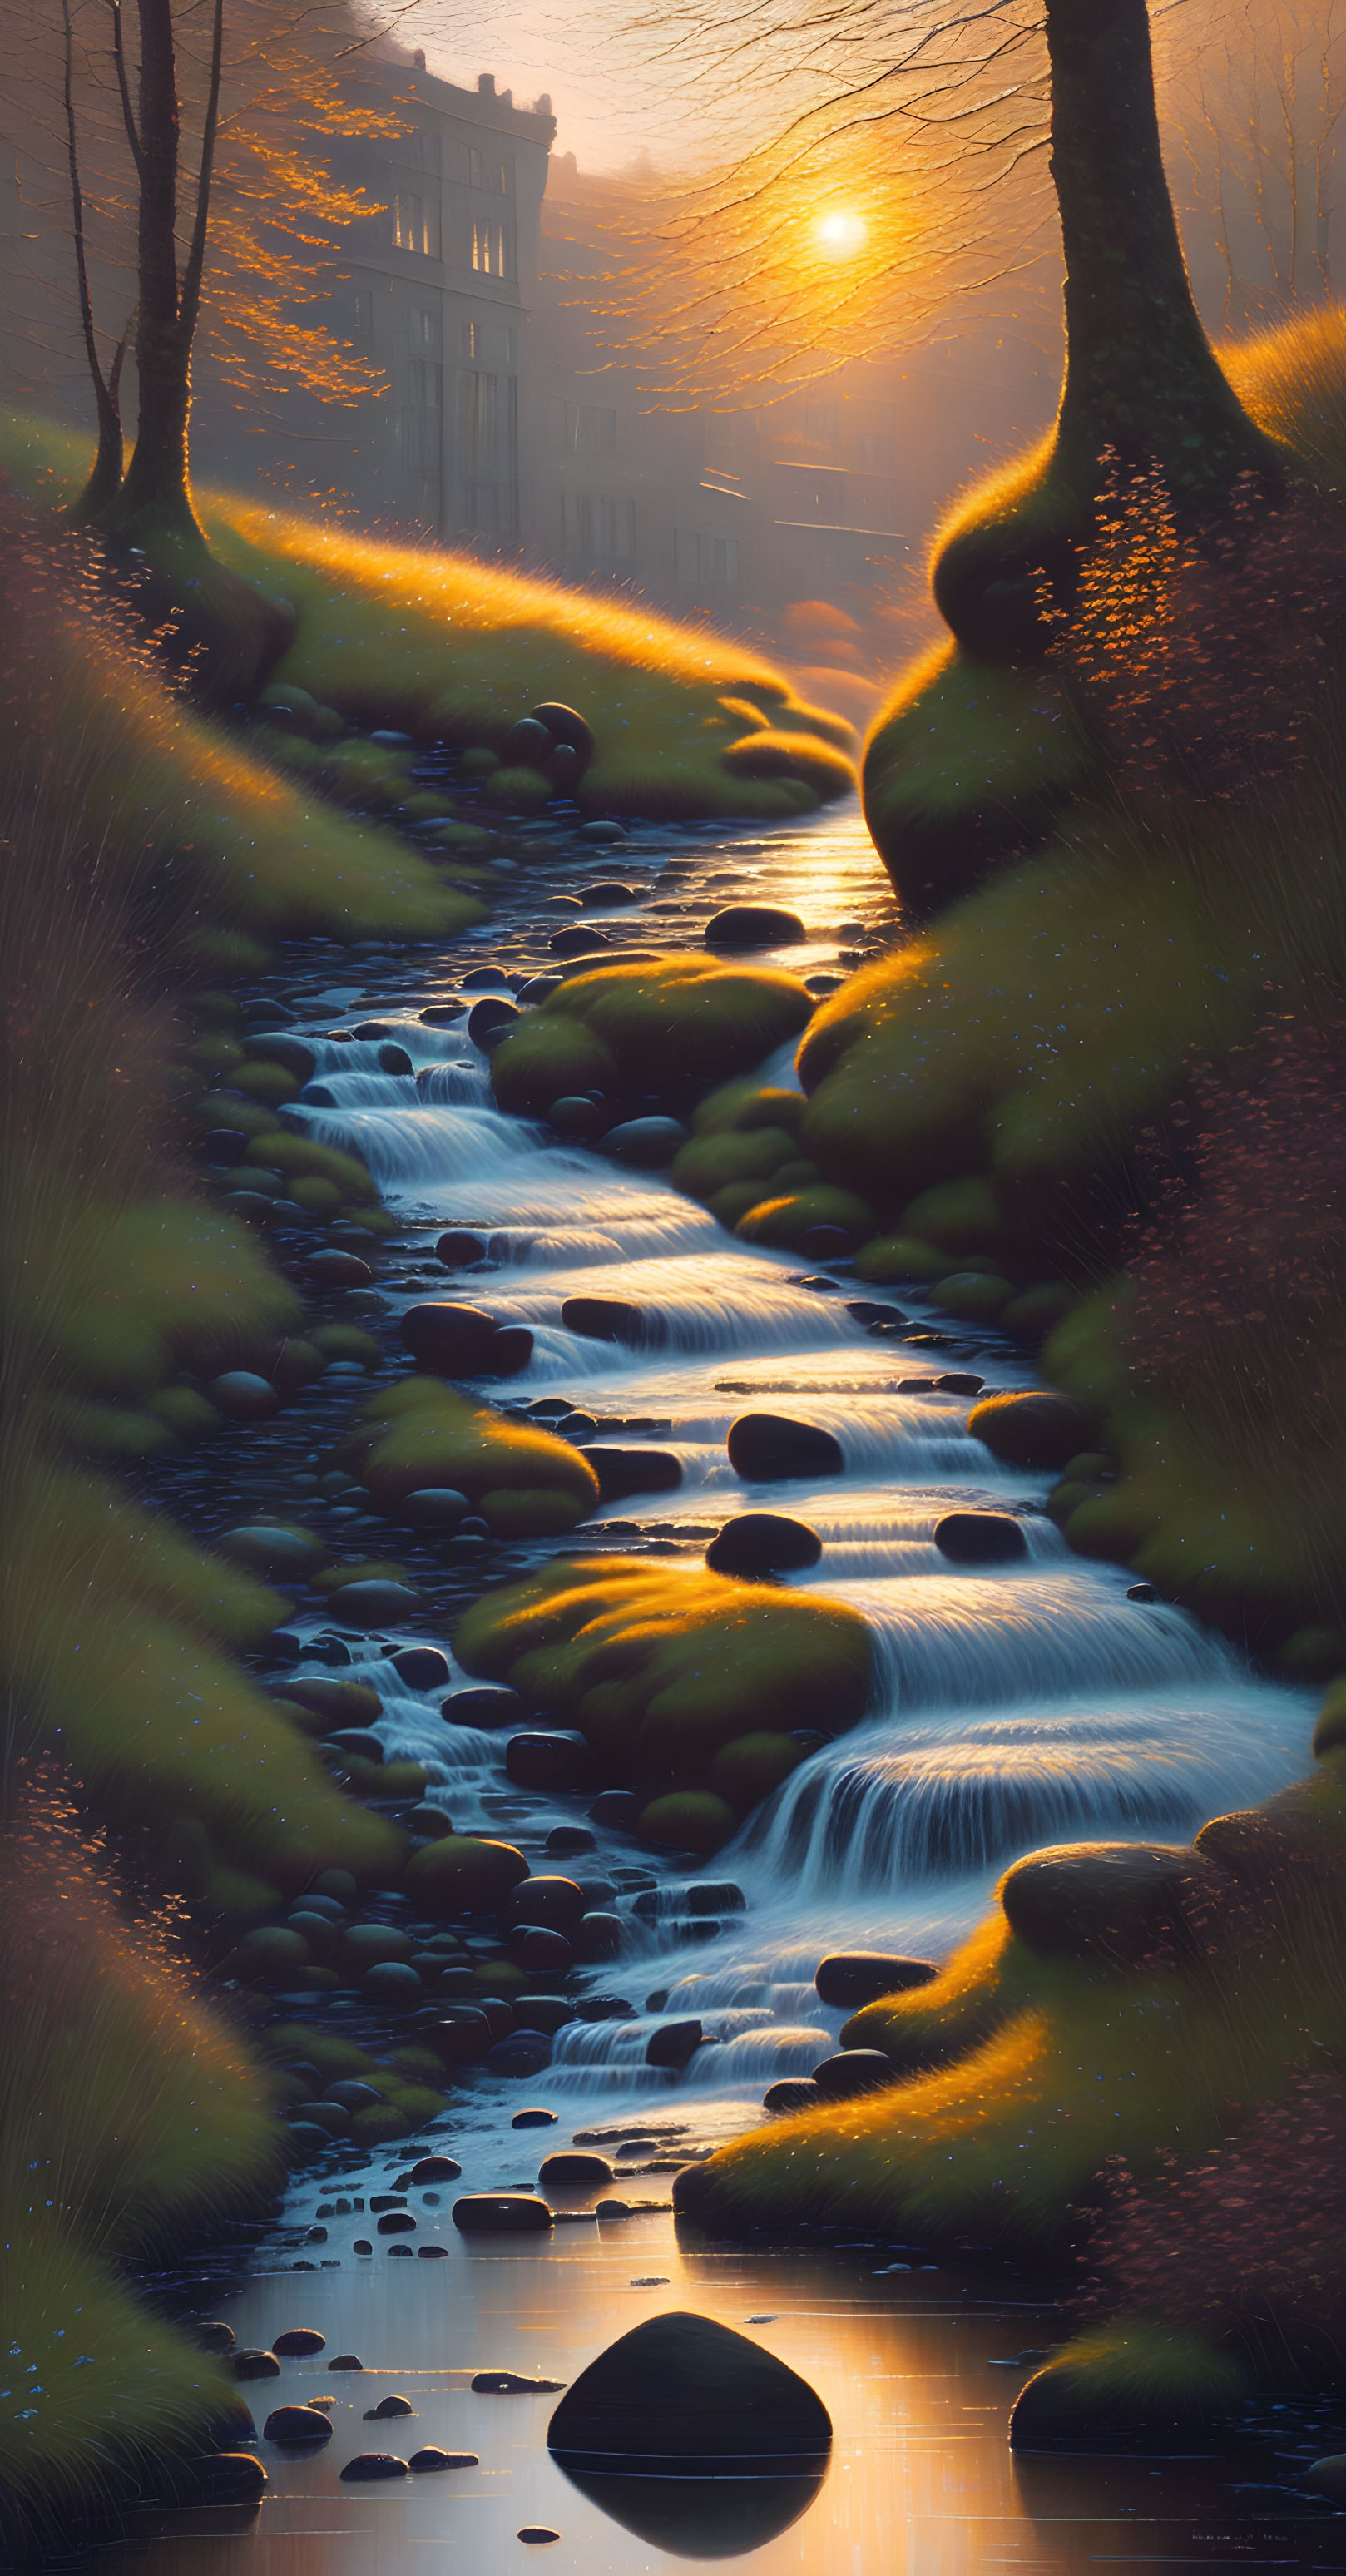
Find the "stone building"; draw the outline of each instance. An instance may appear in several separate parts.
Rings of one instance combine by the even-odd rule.
[[[367,517],[517,554],[531,520],[526,334],[538,287],[539,218],[555,124],[546,98],[525,109],[486,73],[470,91],[427,72],[424,57],[387,49],[363,68],[362,98],[382,92],[403,126],[403,133],[339,144],[331,156],[342,178],[359,184],[382,211],[351,225],[341,278],[333,280],[322,318],[387,378],[387,392],[357,407],[332,476]]]

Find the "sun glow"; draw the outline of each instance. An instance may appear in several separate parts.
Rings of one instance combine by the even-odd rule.
[[[868,226],[860,215],[852,210],[840,209],[822,216],[814,226],[814,238],[822,251],[834,259],[848,258],[857,252],[867,239]]]

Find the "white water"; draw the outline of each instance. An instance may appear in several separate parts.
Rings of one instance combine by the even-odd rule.
[[[695,2094],[729,2121],[778,2074],[808,2070],[833,2047],[840,2018],[818,2006],[812,1972],[826,1950],[862,1944],[939,1957],[979,1915],[998,1870],[1034,1846],[1079,1837],[1186,1839],[1208,1815],[1265,1797],[1308,1765],[1312,1699],[1253,1674],[1235,1650],[1173,1606],[1128,1600],[1125,1571],[1072,1556],[1041,1508],[1050,1480],[1004,1471],[966,1431],[972,1397],[899,1390],[900,1379],[970,1366],[992,1388],[1033,1383],[1023,1357],[993,1335],[961,1333],[947,1354],[871,1339],[845,1312],[848,1284],[822,1294],[799,1284],[800,1258],[743,1247],[661,1180],[629,1172],[493,1109],[486,1060],[458,1028],[427,1029],[410,1009],[379,1008],[379,1025],[410,1053],[413,1075],[380,1072],[377,1041],[319,1041],[316,1080],[336,1104],[300,1109],[315,1135],[364,1155],[389,1205],[426,1246],[392,1305],[462,1297],[534,1329],[535,1353],[524,1375],[482,1391],[512,1406],[563,1393],[596,1415],[653,1417],[652,1447],[677,1450],[684,1476],[677,1492],[630,1497],[595,1521],[639,1522],[698,1563],[708,1532],[743,1509],[800,1515],[825,1541],[821,1564],[797,1583],[860,1609],[876,1638],[875,1683],[865,1723],[818,1750],[699,1876],[736,1882],[748,1901],[709,1944],[687,1940],[685,1907],[647,1921],[621,1896],[629,1946],[620,1962],[589,1975],[594,1991],[668,1995],[654,2012],[563,2029],[546,2085],[575,2109],[590,2095]],[[442,1726],[437,1693],[418,1699],[375,1654],[367,1675],[384,1688],[384,1750],[421,1759],[458,1825],[507,1833],[535,1854],[548,1827],[585,1810],[510,1790],[499,1737]],[[741,862],[743,889],[812,910],[855,911],[866,853],[844,819],[781,837],[770,881]],[[828,1428],[842,1445],[844,1476],[747,1486],[729,1468],[724,1435],[738,1413],[761,1407]],[[1026,1559],[994,1570],[956,1571],[933,1546],[933,1524],[949,1508],[982,1505],[1017,1514],[1029,1542]],[[561,1303],[576,1294],[620,1296],[654,1318],[660,1347],[633,1352],[565,1330]],[[670,2015],[697,2014],[718,2040],[681,2079],[644,2068],[648,2033]],[[451,1277],[433,1262],[434,1234],[451,1224],[488,1236],[493,1266]],[[651,1862],[644,1850],[602,1835],[597,1867]],[[822,949],[781,958],[803,972],[834,960]],[[904,1293],[912,1324],[945,1324]]]

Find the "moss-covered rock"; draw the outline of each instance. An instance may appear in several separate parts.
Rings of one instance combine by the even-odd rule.
[[[764,1730],[787,1736],[791,1727],[848,1728],[864,1713],[872,1667],[870,1632],[856,1612],[796,1590],[783,1591],[719,1576],[692,1565],[634,1563],[609,1558],[572,1561],[494,1593],[466,1613],[455,1634],[455,1651],[467,1670],[507,1683],[583,1732],[609,1776],[655,1793],[711,1786],[711,1768],[722,1749]]]
[[[670,1791],[647,1803],[637,1821],[637,1830],[643,1840],[658,1846],[690,1850],[704,1855],[714,1852],[729,1840],[737,1825],[736,1809],[722,1797],[707,1790]]]
[[[797,1247],[804,1236],[819,1227],[835,1228],[858,1244],[874,1231],[875,1218],[867,1202],[852,1192],[821,1184],[789,1195],[762,1199],[736,1224],[735,1231],[743,1240],[783,1248]]]
[[[729,2232],[824,2222],[946,2245],[963,2238],[1027,2250],[1064,2246],[1077,2212],[1102,2198],[1119,2157],[1143,2191],[1163,2174],[1196,2167],[1257,2105],[1284,2102],[1346,2039],[1338,1958],[1346,1923],[1346,1760],[1334,1750],[1314,1779],[1258,1808],[1205,1827],[1196,1846],[1148,1853],[1131,1845],[1066,1848],[1017,1863],[1002,1882],[1000,1906],[929,1982],[863,2006],[843,2027],[844,2048],[882,2051],[900,2080],[872,2097],[804,2110],[731,2144],[674,2186],[679,2210]],[[1258,2259],[1256,2221],[1225,2246],[1229,2211],[1213,2208],[1227,2279],[1221,2294],[1231,2315],[1248,2310]],[[1095,2385],[1109,2404],[1117,2393],[1103,2372]],[[1274,2164],[1265,2175],[1268,2196],[1280,2186]],[[1077,2423],[1087,2430],[1084,2388]],[[1161,2296],[1153,2322],[1166,2327]]]
[[[1103,2330],[1074,2338],[1022,2389],[1011,2414],[1010,2439],[1015,2449],[1100,2453],[1187,2454],[1206,2446],[1222,2423],[1228,2425],[1249,2388],[1249,2374],[1236,2358],[1210,2341],[1139,2319],[1121,2319]]]
[[[863,792],[866,822],[906,909],[918,920],[946,904],[987,872],[1040,843],[1058,809],[1089,782],[1098,757],[1058,681],[1040,672],[983,662],[947,643],[935,647],[905,675],[871,730],[864,755]]]
[[[508,1420],[458,1394],[434,1378],[415,1377],[377,1395],[337,1452],[342,1463],[358,1470],[382,1509],[394,1514],[408,1494],[431,1487],[465,1492],[497,1536],[531,1536],[568,1531],[597,1504],[598,1476],[577,1449],[542,1430]]]
[[[406,1892],[417,1905],[436,1915],[496,1911],[519,1883],[529,1876],[529,1866],[523,1855],[511,1846],[494,1840],[451,1834],[422,1846],[407,1863],[402,1880]]]
[[[655,964],[614,966],[570,978],[494,1050],[491,1081],[502,1107],[538,1113],[557,1098],[596,1089],[648,1091],[652,1070],[662,1091],[672,1098],[745,1072],[806,1026],[814,1001],[798,978],[770,970],[728,967],[694,957],[677,957]]]

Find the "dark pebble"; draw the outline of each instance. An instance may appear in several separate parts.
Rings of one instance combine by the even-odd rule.
[[[1008,1514],[968,1511],[944,1514],[936,1524],[933,1535],[936,1548],[949,1562],[967,1565],[999,1564],[1024,1559],[1028,1554],[1026,1538],[1019,1522]]]
[[[534,2129],[556,2124],[558,2116],[554,2111],[531,2105],[512,2116],[511,2127],[517,2130]]]
[[[343,2467],[339,2474],[342,2482],[361,2483],[405,2478],[408,2473],[408,2463],[398,2456],[380,2452],[368,2452],[354,2455]]]
[[[449,1681],[450,1667],[447,1657],[437,1648],[419,1645],[401,1650],[391,1658],[395,1670],[410,1689],[420,1691],[443,1687]]]
[[[610,1829],[629,1833],[633,1832],[644,1802],[637,1792],[620,1789],[609,1789],[600,1793],[587,1811],[592,1822]]]
[[[767,1413],[741,1415],[728,1431],[727,1446],[730,1463],[736,1473],[747,1481],[772,1480],[843,1473],[845,1461],[839,1442],[826,1429]]]
[[[521,2374],[505,2369],[479,2371],[471,2380],[472,2393],[511,2394],[556,2393],[565,2383]]]
[[[471,1266],[486,1259],[488,1254],[488,1244],[484,1235],[461,1228],[447,1229],[439,1237],[435,1245],[436,1256],[446,1266],[453,1269]]]
[[[870,2048],[845,2049],[826,2059],[814,2071],[814,2080],[822,2094],[829,2100],[844,2099],[890,2085],[897,2080],[897,2069],[884,2052]]]
[[[822,1960],[815,1974],[815,1987],[821,2001],[831,2007],[853,2010],[889,1994],[909,1990],[931,1983],[940,1972],[934,1964],[905,1956],[868,1951],[864,1952],[832,1954]]]
[[[365,2410],[363,2421],[379,2421],[414,2415],[416,2411],[411,2401],[401,2394],[390,2394],[381,2399],[373,2408]]]
[[[461,2197],[452,2207],[453,2224],[463,2233],[544,2233],[552,2227],[552,2212],[545,2201],[522,2194],[479,2194]]]
[[[744,904],[726,907],[711,918],[704,934],[704,944],[713,950],[730,951],[801,943],[808,936],[799,915],[782,908]]]
[[[425,2473],[456,2469],[479,2465],[479,2455],[446,2451],[436,2446],[427,2446],[410,2455],[408,2466],[413,2473]]]
[[[558,2183],[590,2184],[612,2182],[613,2170],[607,2159],[597,2154],[580,2150],[557,2151],[544,2159],[539,2169],[538,2180],[542,2188]]]
[[[786,2116],[820,2105],[826,2098],[812,2078],[787,2078],[772,2084],[763,2096],[763,2109],[773,2116]]]
[[[358,2372],[363,2370],[364,2365],[357,2355],[350,2353],[337,2356],[330,2360],[327,2365],[329,2372]]]
[[[313,2355],[325,2349],[327,2340],[318,2330],[311,2328],[294,2328],[286,2331],[276,2337],[272,2348],[277,2355],[288,2357],[305,2357]]]
[[[526,1720],[528,1710],[520,1694],[505,1685],[469,1685],[450,1693],[441,1704],[441,1716],[448,1724],[476,1728],[491,1728]]]
[[[817,1564],[822,1556],[822,1540],[809,1525],[784,1515],[764,1513],[740,1515],[726,1524],[706,1550],[706,1564],[716,1572],[749,1577],[807,1569]]]
[[[266,2419],[262,2435],[267,2441],[283,2444],[321,2446],[331,2439],[333,2426],[324,2410],[302,2405],[289,2405],[274,2410]]]
[[[457,2160],[442,2154],[432,2154],[420,2159],[411,2170],[410,2181],[417,2185],[425,2185],[443,2180],[458,2179],[462,2169]]]
[[[235,2378],[241,2382],[277,2377],[280,2373],[280,2365],[274,2352],[269,2349],[244,2348],[233,2353],[233,2370]]]

